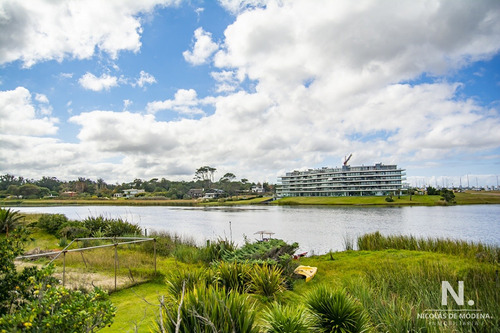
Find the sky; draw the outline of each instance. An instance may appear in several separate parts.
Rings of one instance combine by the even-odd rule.
[[[341,166],[346,155],[353,154],[350,165],[396,164],[405,169],[408,181],[415,185],[497,185],[500,166],[500,0],[400,0],[396,1],[346,0],[140,0],[59,0],[0,0],[0,173],[36,179],[46,176],[67,180],[83,177],[114,183],[143,179],[193,180],[196,168],[207,165],[217,168],[216,179],[228,172],[251,181],[276,183],[280,175],[293,170]]]

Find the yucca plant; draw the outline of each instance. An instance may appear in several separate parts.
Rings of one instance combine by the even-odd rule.
[[[176,299],[179,299],[181,296],[184,284],[185,293],[186,292],[194,289],[196,285],[203,285],[208,286],[213,280],[213,275],[212,270],[202,269],[189,269],[177,271],[173,271],[166,277],[166,281],[167,289],[170,295]]]
[[[182,299],[179,299],[178,303],[167,306],[163,306],[161,316],[157,323],[156,330],[160,332],[178,332],[182,333],[203,332],[216,332],[257,333],[258,329],[255,323],[255,313],[254,305],[249,296],[240,294],[234,290],[226,292],[226,288],[198,286],[192,290],[187,292]]]
[[[283,292],[286,288],[286,284],[285,279],[282,274],[282,269],[275,265],[262,264],[264,265],[254,265],[254,266],[250,274],[251,281],[250,282],[249,291],[256,294],[268,297],[275,297],[279,293]]]
[[[251,265],[246,263],[230,262],[226,262],[222,261],[213,267],[215,274],[215,281],[218,285],[227,289],[228,290],[234,290],[238,292],[243,293],[247,291],[250,285],[251,279],[250,273],[252,269]]]
[[[306,299],[306,305],[311,312],[316,323],[317,328],[323,332],[361,333],[370,331],[371,327],[369,322],[369,318],[360,303],[347,294],[344,289],[334,290],[328,288],[323,285],[310,292]]]
[[[275,303],[269,309],[265,311],[262,317],[264,323],[262,326],[262,332],[269,333],[296,333],[313,332],[313,325],[310,314],[306,310],[306,309],[300,306],[288,306]]]

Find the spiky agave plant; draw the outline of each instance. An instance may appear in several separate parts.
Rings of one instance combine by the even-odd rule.
[[[346,293],[344,289],[333,290],[325,286],[321,286],[310,292],[306,299],[306,305],[315,319],[316,325],[321,331],[326,332],[358,333],[371,331],[371,327],[368,316],[360,303]]]
[[[313,332],[313,323],[310,315],[303,306],[291,306],[275,303],[265,311],[262,317],[264,323],[262,326],[262,331],[266,333],[296,333]]]

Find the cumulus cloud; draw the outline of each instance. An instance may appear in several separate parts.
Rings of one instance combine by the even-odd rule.
[[[265,7],[265,5],[274,0],[218,0],[221,6],[233,14],[237,14],[243,11],[253,9],[260,7]]]
[[[142,70],[141,69],[140,76],[136,81],[137,82],[132,83],[132,86],[138,86],[142,88],[143,87],[147,84],[151,85],[157,82],[154,76]]]
[[[205,114],[203,110],[198,107],[202,104],[206,104],[206,101],[202,101],[197,98],[197,92],[193,89],[185,90],[187,89],[179,89],[175,94],[174,99],[167,100],[163,101],[156,101],[148,103],[146,108],[148,113],[155,113],[162,110],[171,110],[184,115],[203,115]]]
[[[81,86],[86,89],[96,91],[109,90],[113,87],[118,86],[118,78],[114,76],[107,74],[103,74],[99,77],[97,77],[93,74],[88,72],[82,76],[78,81]]]
[[[441,163],[447,159],[459,161],[479,152],[486,159],[498,159],[500,118],[498,108],[484,106],[479,100],[463,97],[462,90],[465,82],[449,82],[445,75],[476,61],[489,58],[500,50],[500,2],[487,0],[478,2],[442,1],[423,2],[413,1],[384,2],[320,1],[297,0],[270,3],[237,11],[237,19],[225,31],[225,38],[214,58],[214,64],[220,69],[211,73],[222,96],[200,98],[194,89],[178,89],[173,98],[149,103],[144,114],[113,110],[85,112],[70,119],[80,127],[78,149],[89,154],[93,164],[82,164],[91,170],[108,171],[112,180],[117,173],[123,178],[183,175],[192,178],[195,169],[202,165],[211,165],[250,179],[275,181],[275,176],[295,168],[340,164],[344,155],[353,151],[353,164],[371,164],[375,162],[424,165]],[[205,115],[196,119],[159,120],[156,116],[164,109],[184,115]],[[246,91],[240,86],[250,80],[254,86]],[[203,106],[214,107],[212,114],[203,114]],[[187,55],[195,58],[197,42]],[[215,50],[198,58],[207,60]],[[428,78],[424,84],[418,80],[423,74]],[[112,165],[105,158],[120,159]],[[77,171],[77,163],[70,163],[71,168]]]
[[[141,46],[140,40],[142,29],[138,14],[150,12],[156,5],[168,5],[177,4],[177,0],[158,0],[136,1],[108,0],[110,1],[91,0],[83,2],[75,1],[58,1],[34,0],[27,2],[12,0],[3,0],[0,4],[0,57],[0,64],[17,60],[21,60],[26,68],[38,62],[54,59],[60,61],[66,57],[81,59],[91,58],[97,50],[107,53],[115,59],[120,51],[128,51],[137,52]]]
[[[193,65],[199,65],[207,63],[209,59],[215,51],[217,51],[219,47],[217,43],[213,42],[211,33],[204,31],[201,27],[195,30],[194,35],[195,42],[192,51],[184,51],[183,53],[184,59],[188,62]]]
[[[15,89],[7,91],[0,91],[0,133],[4,135],[20,135],[43,136],[56,134],[58,129],[56,125],[58,122],[58,118],[47,117],[47,108],[38,108],[33,104],[31,92],[23,87],[19,87]],[[40,94],[36,94],[35,99],[44,104],[48,103],[47,96]]]

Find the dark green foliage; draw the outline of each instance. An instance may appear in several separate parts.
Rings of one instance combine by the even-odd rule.
[[[385,199],[386,202],[394,202],[394,200],[391,196],[387,196]]]
[[[243,247],[232,252],[229,252],[222,255],[222,259],[226,261],[238,261],[240,262],[251,261],[263,263],[265,262],[272,263],[276,263],[280,262],[282,256],[292,256],[298,247],[298,243],[288,244],[284,241],[280,239],[272,239],[268,241],[250,243],[246,243]]]
[[[62,214],[44,214],[39,218],[38,223],[38,227],[44,230],[48,233],[52,235],[57,235],[58,231],[66,224],[68,223],[68,220],[66,216]]]
[[[102,216],[94,217],[87,217],[85,220],[81,221],[68,220],[66,216],[61,214],[43,214],[38,221],[38,226],[50,234],[60,237],[65,237],[69,239],[89,237],[95,234],[105,237],[118,237],[128,235],[136,235],[140,236],[142,234],[142,230],[138,225],[130,223],[119,218],[118,219],[106,218]]]
[[[117,237],[129,235],[142,236],[142,231],[141,227],[136,224],[130,223],[121,219],[107,219],[107,225],[104,230],[107,237]]]
[[[430,186],[428,188],[427,186],[426,192],[427,190],[427,195],[439,195],[439,191],[435,188]]]
[[[275,265],[262,264],[264,265],[254,265],[252,270],[250,272],[250,278],[249,291],[252,293],[271,298],[271,297],[275,297],[286,289],[286,284],[285,279],[282,274],[283,269]]]
[[[201,248],[202,254],[202,259],[205,263],[209,263],[221,260],[225,256],[229,255],[232,252],[236,250],[236,245],[232,242],[231,242],[226,239],[222,239],[220,238],[216,241],[211,241],[207,240],[207,243],[205,247]]]
[[[320,332],[343,332],[341,333],[367,332],[371,329],[368,316],[360,303],[347,294],[345,290],[332,290],[324,286],[320,286],[308,294],[306,301],[306,305],[312,314],[316,325]]]
[[[453,191],[446,189],[442,188],[444,189],[441,189],[440,194],[443,200],[444,200],[448,203],[455,203],[455,196],[453,192]]]
[[[0,331],[13,332],[19,331],[38,332],[93,332],[107,325],[112,323],[115,311],[106,294],[98,288],[89,293],[83,293],[79,291],[71,291],[57,285],[57,280],[51,276],[54,270],[53,266],[48,266],[42,269],[34,267],[29,267],[20,272],[16,271],[13,261],[15,257],[23,252],[23,243],[28,240],[26,231],[17,229],[9,238],[0,238],[0,267],[2,274],[0,274]]]
[[[166,278],[167,289],[170,295],[176,299],[179,299],[181,296],[183,287],[185,291],[190,291],[194,289],[196,285],[203,285],[208,286],[214,281],[214,277],[212,271],[204,268],[196,269],[176,270],[172,271]]]
[[[204,332],[224,332],[247,333],[257,333],[258,329],[255,323],[255,316],[256,312],[253,303],[248,296],[239,294],[233,290],[229,292],[223,288],[199,286],[185,293],[180,308],[178,303],[163,306],[162,313],[163,320],[157,322],[156,331],[161,332],[165,331],[170,332],[175,332],[179,317],[179,332],[183,333]]]
[[[18,226],[20,222],[23,217],[24,216],[20,215],[18,211],[14,211],[9,208],[9,209],[0,208],[0,233],[4,233],[8,236],[9,232],[11,232]]]
[[[290,305],[286,306],[275,303],[269,309],[264,312],[263,317],[264,325],[263,323],[262,332],[267,333],[298,333],[313,332],[312,321],[309,313],[301,306]]]
[[[239,263],[235,261],[229,262],[222,261],[213,267],[215,274],[215,280],[218,285],[222,287],[226,288],[226,290],[234,290],[238,292],[242,293],[246,292],[250,288],[251,278],[250,274],[252,269],[252,265],[247,263]]]
[[[71,240],[75,239],[76,238],[85,238],[90,236],[90,231],[84,227],[78,226],[74,226],[68,225],[59,230],[58,234],[60,238],[65,238]]]

